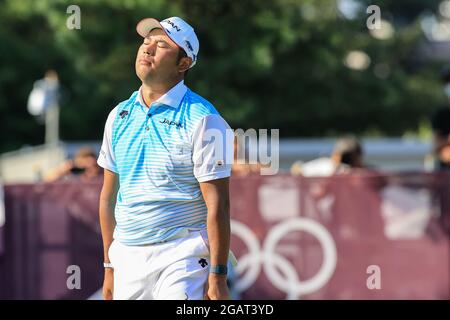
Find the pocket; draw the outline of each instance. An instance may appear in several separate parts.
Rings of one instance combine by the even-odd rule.
[[[108,249],[108,257],[111,263],[113,264],[113,250],[112,250],[116,242],[116,241],[114,238],[110,245]]]
[[[210,254],[209,243],[207,232],[207,230],[201,230],[199,233],[199,237],[201,244],[202,247],[204,252],[208,255]]]
[[[170,152],[170,157],[172,161],[172,162],[177,163],[184,164],[188,164],[192,163],[192,147],[190,144],[186,143],[175,143]]]

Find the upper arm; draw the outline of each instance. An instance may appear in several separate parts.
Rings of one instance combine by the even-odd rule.
[[[119,188],[119,179],[118,175],[114,172],[107,169],[104,169],[104,178],[103,185],[100,197],[101,202],[102,201],[115,202],[117,197],[117,193]]]
[[[223,210],[228,211],[229,207],[229,177],[219,179],[211,180],[204,182],[200,182],[200,188],[207,207],[208,211]]]

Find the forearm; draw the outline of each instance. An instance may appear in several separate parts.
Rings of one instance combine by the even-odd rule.
[[[103,243],[104,253],[104,261],[109,262],[108,250],[113,240],[113,234],[116,223],[114,216],[115,201],[108,199],[100,199],[99,213],[100,223]]]
[[[70,173],[70,169],[74,166],[73,165],[72,161],[67,161],[55,169],[52,170],[46,174],[44,176],[43,180],[46,182],[53,182],[59,179],[64,176],[68,175]]]
[[[230,245],[230,222],[229,207],[228,203],[220,209],[216,210],[208,210],[207,225],[208,236],[210,249],[210,261],[211,265],[227,265],[227,263]]]
[[[200,187],[208,210],[207,217],[207,229],[209,242],[210,260],[210,266],[216,266],[221,265],[226,266],[228,258],[230,245],[230,220],[229,187],[229,178],[224,178],[200,183]],[[207,283],[206,298],[214,300],[223,299],[229,299],[229,294],[226,280],[228,276],[220,272],[210,272]]]

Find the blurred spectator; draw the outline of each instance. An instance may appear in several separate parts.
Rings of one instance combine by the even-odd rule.
[[[73,160],[67,160],[54,170],[48,173],[44,178],[44,182],[51,182],[60,180],[79,179],[86,181],[90,181],[102,176],[102,172],[101,168],[97,164],[97,157],[95,151],[88,147],[79,149]]]
[[[363,160],[363,149],[358,139],[352,136],[344,136],[337,141],[334,147],[331,157],[323,157],[304,163],[298,161],[293,164],[291,168],[291,172],[293,175],[314,176],[329,176],[334,174],[338,174],[350,172],[350,170],[364,167]]]
[[[37,117],[39,122],[43,123],[45,120],[45,114],[51,106],[52,107],[58,105],[60,86],[57,72],[51,69],[46,71],[44,78],[39,80],[35,81],[32,91],[30,93],[28,100],[28,110],[30,114]]]
[[[450,169],[450,64],[441,71],[441,79],[448,102],[446,106],[437,110],[432,117],[433,139],[434,137],[433,146],[433,151],[435,155],[435,169],[440,170],[446,170]]]

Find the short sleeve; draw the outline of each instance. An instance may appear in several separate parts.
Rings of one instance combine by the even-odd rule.
[[[228,177],[231,175],[231,167],[233,162],[234,142],[234,132],[222,117],[216,114],[212,114],[205,117],[201,120],[195,129],[192,136],[193,146],[193,152],[192,157],[194,165],[194,175],[199,182],[203,182]]]
[[[116,163],[114,154],[112,148],[112,133],[113,125],[117,112],[117,106],[109,114],[105,125],[103,139],[101,148],[99,156],[97,160],[98,165],[104,168],[117,173]]]

